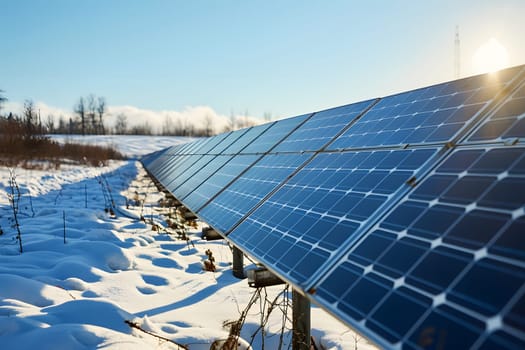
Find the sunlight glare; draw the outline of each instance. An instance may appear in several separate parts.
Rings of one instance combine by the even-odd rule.
[[[507,67],[509,60],[508,50],[495,39],[491,37],[491,39],[479,47],[476,51],[473,56],[473,67],[476,74],[482,73],[493,72],[503,68]]]

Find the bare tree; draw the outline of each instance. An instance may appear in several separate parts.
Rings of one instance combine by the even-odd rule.
[[[41,117],[40,109],[38,109],[37,119],[38,133],[43,134],[43,125]]]
[[[208,137],[212,135],[213,129],[213,122],[212,117],[208,114],[206,114],[204,121],[204,132],[206,137]]]
[[[26,132],[28,135],[32,135],[35,123],[36,123],[36,115],[34,103],[32,100],[26,100],[24,103],[24,112],[23,110],[24,119],[26,126]]]
[[[69,118],[68,130],[68,134],[73,134],[74,130],[75,132],[76,127],[75,123],[72,118]]]
[[[90,126],[90,132],[88,132],[92,134],[96,133],[97,127],[96,113],[97,109],[97,105],[96,100],[94,94],[90,94],[87,98],[87,111],[88,119],[91,125]]]
[[[138,125],[133,125],[130,131],[130,134],[135,135],[151,135],[153,134],[153,130],[150,124],[147,121],[142,124]]]
[[[184,134],[181,136],[195,136],[196,132],[195,127],[193,123],[187,119],[184,119],[183,126]]]
[[[83,97],[80,97],[79,101],[75,107],[75,113],[79,116],[81,124],[81,131],[82,135],[85,135],[85,131],[86,131],[85,127],[86,111],[85,105]],[[70,125],[71,127],[71,123],[70,121]]]
[[[127,118],[125,114],[121,113],[117,115],[117,119],[114,127],[115,129],[115,133],[118,134],[126,134],[128,126],[127,123]]]
[[[0,89],[0,113],[1,111],[3,106],[2,106],[7,100],[7,99],[3,94],[6,92]]]
[[[103,118],[106,111],[106,102],[104,97],[99,97],[98,100],[97,110],[98,114],[99,122],[98,120],[99,126],[98,133],[103,134],[105,134],[105,129],[103,121]]]
[[[55,131],[55,123],[54,116],[52,115],[48,115],[45,124],[45,128],[46,128],[48,133],[54,133]]]
[[[245,115],[241,116],[241,122],[238,128],[241,129],[251,126],[250,125],[248,118],[249,114],[249,110],[247,109],[246,109],[244,114]]]
[[[64,118],[65,117],[61,115],[59,118],[58,129],[58,133],[66,134],[68,130],[67,131],[67,126],[66,122]]]
[[[170,115],[165,115],[164,121],[162,127],[162,134],[168,136],[168,135],[172,135],[175,133],[172,119]]]
[[[180,117],[175,120],[173,130],[173,134],[179,136],[183,136],[184,134],[184,129],[183,124],[180,118]]]
[[[236,118],[233,109],[230,112],[230,124],[228,126],[228,131],[232,131],[235,130],[236,126]]]

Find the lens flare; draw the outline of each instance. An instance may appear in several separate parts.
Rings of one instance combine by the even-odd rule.
[[[495,39],[491,37],[491,39],[479,47],[476,51],[473,56],[473,64],[474,72],[478,74],[481,73],[493,72],[503,68],[507,67],[509,63],[509,57],[507,49]]]

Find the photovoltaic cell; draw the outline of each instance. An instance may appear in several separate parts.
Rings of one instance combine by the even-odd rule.
[[[186,168],[181,168],[185,162],[190,161],[194,161],[202,156],[190,155],[172,155],[170,156],[164,156],[158,160],[162,163],[153,165],[150,167],[150,171],[155,171],[157,180],[159,180],[162,184],[166,183],[167,179],[175,174],[179,174],[180,170]]]
[[[185,197],[205,181],[213,174],[214,174],[233,158],[233,156],[227,155],[218,155],[216,156],[212,156],[213,158],[203,166],[199,168],[193,173],[183,182],[176,188],[175,187],[174,192],[181,201],[184,201]]]
[[[366,319],[363,329],[377,337],[378,342],[390,346],[402,342],[408,348],[424,347],[440,343],[445,348],[478,346],[491,336],[490,344],[522,344],[524,339],[516,336],[524,329],[513,322],[513,317],[503,317],[509,310],[522,308],[518,305],[525,292],[525,245],[521,236],[525,229],[525,177],[520,168],[525,156],[525,147],[483,147],[457,148],[431,173],[384,216],[369,233],[363,236],[337,265],[317,286],[314,298],[337,314],[343,315],[351,325]],[[374,307],[369,306],[370,301],[357,298],[364,285],[369,285],[373,279],[374,288],[381,292],[374,300]],[[410,316],[410,327],[390,318],[394,309]],[[342,291],[336,280],[354,281]],[[493,332],[503,332],[506,336],[492,337]],[[495,282],[499,287],[488,287]]]
[[[269,151],[273,148],[284,138],[308,119],[312,114],[308,114],[276,121],[270,127],[268,131],[263,134],[254,142],[253,142],[243,149],[243,153],[264,153]]]
[[[404,188],[408,188],[406,183],[436,152],[435,148],[414,150],[387,150],[360,152],[321,153],[297,173],[234,230],[227,237],[233,242],[247,248],[259,260],[274,267],[300,285],[306,283],[312,276],[335,251],[347,242],[355,238],[356,234],[395,193]],[[368,159],[380,160],[377,164]],[[390,167],[395,158],[396,166]]]
[[[222,154],[227,154],[234,155],[242,151],[246,146],[250,144],[268,129],[272,126],[272,122],[256,126],[250,128],[238,139],[222,152]]]
[[[192,148],[196,147],[199,143],[200,142],[184,142],[186,143],[181,143],[173,146],[166,149],[164,155],[168,156],[171,155],[176,155],[187,154]],[[204,138],[199,141],[203,142]]]
[[[186,159],[187,161],[189,155],[194,155],[194,152],[205,144],[210,143],[210,139],[200,139],[195,141],[177,145],[168,148],[161,154],[156,154],[155,159],[151,161],[146,161],[142,160],[144,164],[149,170],[151,172],[155,173],[155,177],[162,183],[164,183],[166,178],[169,174],[177,173],[179,167]],[[218,137],[220,140],[222,137]]]
[[[218,143],[209,151],[204,154],[211,154],[218,155],[223,154],[223,152],[235,142],[237,141],[247,133],[247,132],[251,129],[247,128],[246,129],[242,129],[234,131],[231,132]]]
[[[162,183],[169,191],[175,195],[174,190],[180,186],[194,174],[216,157],[217,156],[211,155],[192,155],[194,156],[189,156],[179,165],[180,171],[175,170],[167,174],[167,176],[163,179]]]
[[[181,197],[184,203],[192,208],[200,208],[209,200],[223,189],[238,176],[257,160],[261,156],[255,155],[239,155],[235,156],[205,180],[197,187],[192,187],[195,189],[185,197]],[[202,171],[208,171],[206,168]],[[191,188],[191,184],[188,186]]]
[[[196,147],[192,149],[190,154],[200,154],[202,155],[211,153],[217,145],[221,144],[226,138],[230,137],[231,133],[232,132],[228,133],[225,133],[221,134],[208,138],[204,139],[202,142],[198,141],[195,141]]]
[[[180,180],[187,178],[180,176],[184,174],[191,176],[192,172],[188,173],[187,172],[196,162],[201,161],[200,166],[206,163],[210,158],[202,160],[202,156],[212,151],[215,147],[223,142],[231,133],[225,133],[210,138],[198,140],[193,142],[193,146],[188,146],[188,152],[180,155],[176,154],[170,154],[170,159],[163,162],[165,165],[160,168],[151,167],[150,172],[154,171],[157,179],[163,186],[169,190],[172,190],[179,186],[183,181]],[[171,153],[169,149],[167,153]]]
[[[483,342],[479,348],[483,350],[496,349],[520,349],[525,348],[525,343],[522,339],[518,339],[515,337],[503,331],[497,331],[490,334]]]
[[[504,71],[499,79],[489,79],[484,75],[442,84],[384,98],[379,102],[331,145],[328,149],[347,149],[365,147],[390,146],[405,144],[416,144],[445,143],[451,141],[472,122],[479,112],[490,102],[497,97],[502,88],[508,84],[515,76]],[[512,73],[517,70],[511,69]]]
[[[223,233],[228,233],[234,225],[260,202],[264,198],[269,194],[294,171],[310,157],[307,155],[302,155],[268,154],[255,164],[246,172],[225,189],[212,201],[198,211],[199,216],[219,231]]]
[[[170,148],[165,148],[167,149],[160,150],[153,153],[147,155],[142,158],[141,161],[145,167],[149,168],[152,166],[156,169],[157,167],[162,165],[162,161],[165,159],[164,155],[169,149]],[[160,165],[155,165],[157,163]]]
[[[472,142],[486,141],[499,141],[509,139],[525,139],[525,81],[510,98],[509,98],[478,128],[468,140]]]
[[[320,150],[349,124],[369,107],[374,101],[370,100],[335,108],[316,113],[303,124],[288,137],[276,146],[275,152],[289,152],[312,151]]]
[[[162,171],[166,171],[171,166],[166,163],[170,162],[172,163],[181,157],[183,156],[178,154],[172,155],[174,154],[169,154],[169,149],[167,149],[164,153],[156,155],[156,157],[147,163],[148,169],[151,171],[153,171],[160,176],[161,176]]]

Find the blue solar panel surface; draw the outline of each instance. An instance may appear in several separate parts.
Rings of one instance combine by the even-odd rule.
[[[191,150],[190,154],[208,154],[214,151],[215,148],[231,135],[231,133],[224,133],[215,136],[198,141],[196,141],[197,145]]]
[[[193,156],[189,156],[179,165],[179,169],[170,173],[168,173],[163,182],[164,186],[171,192],[175,195],[174,191],[186,181],[192,177],[196,173],[201,169],[207,165],[210,161],[216,157],[215,155],[195,155]]]
[[[243,149],[243,153],[265,153],[269,151],[273,148],[285,137],[311,117],[311,115],[303,115],[295,117],[277,121],[271,125],[268,131],[263,134],[254,142],[248,145]]]
[[[199,208],[201,207],[230,183],[238,177],[241,173],[261,157],[257,155],[244,155],[240,154],[230,159],[220,170],[215,172],[206,179],[202,181],[200,185],[192,187],[193,183],[187,185],[194,190],[185,197],[181,197],[184,202],[187,205],[192,208]],[[207,169],[203,169],[203,171],[207,171]]]
[[[378,344],[387,348],[428,349],[478,348],[483,349],[525,349],[525,126],[525,65],[494,73],[466,78],[374,100],[360,102],[229,134],[220,147],[198,147],[207,151],[197,154],[189,152],[195,147],[185,145],[144,157],[144,165],[155,176],[159,175],[172,193],[229,240],[337,317],[365,334]]]
[[[445,348],[481,346],[495,331],[501,332],[518,344],[522,341],[525,320],[514,311],[525,294],[525,241],[522,236],[525,231],[525,148],[475,147],[466,149],[458,148],[416,188],[391,209],[389,214],[375,226],[373,230],[354,246],[317,287],[316,297],[336,313],[345,315],[352,324],[364,322],[363,326],[376,332],[391,345],[401,341],[409,347],[423,347],[428,342],[440,342]],[[389,322],[388,317],[393,308],[402,308],[406,324]],[[450,329],[470,329],[466,338],[456,339],[457,334],[444,334]],[[359,297],[364,293],[374,295],[373,299]],[[435,333],[424,335],[431,327]]]
[[[330,153],[321,153],[299,171],[234,230],[227,236],[231,241],[245,247],[260,261],[272,266],[299,284],[304,286],[333,253],[348,241],[352,240],[355,236],[384,204],[398,191],[408,187],[405,183],[436,153],[436,149]]]
[[[289,176],[299,167],[307,161],[310,156],[306,155],[268,154],[250,168],[230,185],[221,192],[214,200],[196,212],[206,221],[220,232],[227,233],[262,200],[280,185]]]
[[[272,127],[272,123],[263,124],[249,129],[238,139],[222,152],[224,154],[236,154],[243,151],[246,146],[250,144],[268,129]]]
[[[290,152],[313,151],[321,150],[323,147],[359,116],[376,101],[370,100],[345,106],[339,107],[316,113],[300,126],[297,130],[284,140],[277,145],[275,149],[276,152]]]
[[[209,178],[211,174],[214,174],[234,157],[229,155],[218,155],[216,156],[210,156],[210,160],[206,162],[206,164],[200,167],[194,172],[186,176],[186,180],[178,186],[173,190],[177,197],[183,200],[190,193],[201,184]],[[208,156],[203,156],[203,158],[208,159]]]
[[[500,107],[498,111],[485,121],[473,134],[469,139],[469,141],[499,141],[509,139],[521,139],[525,138],[525,120],[524,116],[525,112],[525,83],[522,83],[519,89]]]
[[[459,133],[470,125],[478,113],[497,97],[499,92],[516,77],[512,74],[507,73],[498,79],[492,79],[486,76],[480,76],[438,85],[388,97],[382,99],[353,126],[335,142],[328,149],[341,149],[380,146],[396,146],[402,144],[444,143],[455,140]],[[511,69],[512,73],[517,70]]]

